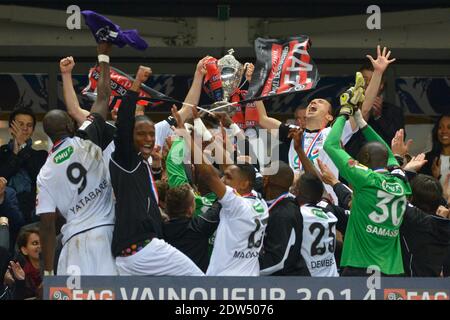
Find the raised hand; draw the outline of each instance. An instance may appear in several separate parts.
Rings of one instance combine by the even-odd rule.
[[[432,169],[431,167],[433,177],[436,177],[434,178],[439,179],[441,175],[441,161],[439,156],[437,156],[434,160],[432,164]]]
[[[294,149],[298,152],[303,150],[303,129],[299,128],[293,128],[289,130],[289,132],[288,137],[291,138],[294,142]]]
[[[75,65],[74,58],[71,56],[70,56],[60,60],[60,69],[61,73],[71,73]]]
[[[25,278],[25,273],[24,271],[18,262],[10,261],[10,265],[9,267],[15,279],[20,280],[24,280]]]
[[[140,66],[137,72],[136,76],[136,80],[141,82],[142,83],[146,82],[152,73],[152,71],[150,67]]]
[[[202,75],[203,77],[207,72],[205,65],[205,62],[212,56],[206,56],[200,60],[197,64],[196,69],[196,73],[198,73]]]
[[[156,168],[160,169],[161,168],[162,158],[162,153],[161,146],[157,145],[155,145],[151,153],[150,154],[152,158],[152,168]]]
[[[317,160],[319,168],[321,172],[321,178],[324,183],[330,185],[330,186],[334,186],[335,184],[339,183],[339,181],[326,164],[324,163],[319,159]]]
[[[254,66],[252,63],[247,63],[243,66],[246,68],[245,75],[245,77],[247,81],[251,81],[252,76],[254,72],[255,67]]]
[[[425,159],[425,155],[426,154],[422,153],[416,156],[412,157],[412,159],[405,165],[403,169],[406,171],[418,172],[427,162],[428,160]]]
[[[172,117],[176,120],[177,126],[176,128],[179,129],[184,129],[184,125],[181,117],[179,113],[176,105],[173,105],[171,109]]]
[[[9,128],[10,132],[13,137],[13,141],[14,145],[13,146],[13,150],[14,154],[18,154],[20,150],[20,146],[26,142],[26,136],[23,134],[21,129],[17,122],[15,120],[11,123],[11,127]]]
[[[384,72],[389,65],[390,64],[397,60],[394,58],[390,60],[389,59],[391,52],[387,47],[384,47],[382,51],[381,50],[380,45],[378,45],[377,48],[377,57],[376,61],[371,55],[366,55],[366,57],[371,61],[373,68],[374,66],[374,71]]]
[[[404,139],[404,129],[399,129],[396,133],[393,139],[392,138],[391,146],[392,152],[399,155],[404,156],[408,153],[409,153],[409,149],[413,142],[413,140],[409,139],[405,144]]]

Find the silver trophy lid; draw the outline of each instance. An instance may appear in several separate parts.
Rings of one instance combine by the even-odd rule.
[[[228,101],[231,96],[237,88],[238,88],[242,78],[244,70],[243,66],[233,55],[235,49],[229,49],[227,55],[218,60],[218,65],[221,75],[222,85],[224,93],[224,100]]]

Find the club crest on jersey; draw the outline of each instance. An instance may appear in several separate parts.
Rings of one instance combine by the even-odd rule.
[[[322,211],[324,210],[318,209],[313,209],[311,210],[314,215],[320,218],[327,219],[328,219],[328,216]]]
[[[72,146],[68,146],[68,147],[60,151],[53,157],[54,163],[59,164],[65,161],[70,158],[73,153],[73,148]]]
[[[260,214],[264,213],[264,209],[260,202],[257,202],[252,205],[255,211],[259,214]]]
[[[383,181],[382,184],[382,189],[391,194],[398,195],[402,195],[404,194],[404,190],[400,183],[394,182],[391,183],[386,181]]]

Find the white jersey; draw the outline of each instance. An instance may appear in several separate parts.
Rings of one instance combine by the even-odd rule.
[[[303,147],[306,154],[319,170],[320,170],[316,159],[320,159],[324,164],[328,166],[337,179],[340,173],[337,168],[323,148],[326,139],[331,130],[331,127],[327,127],[317,132],[312,132],[304,131],[303,136]],[[302,168],[297,154],[294,148],[294,141],[292,140],[290,144],[289,153],[289,165],[295,172],[299,172]],[[350,140],[354,132],[352,129],[350,121],[347,121],[345,125],[341,140],[344,145]],[[335,204],[338,204],[337,198],[331,186],[324,184],[325,189],[332,197]]]
[[[50,213],[58,210],[66,220],[66,224],[61,229],[63,236],[63,244],[74,235],[97,226],[110,224],[114,224],[114,216],[113,195],[107,162],[103,157],[101,148],[89,140],[85,140],[78,137],[67,138],[55,147],[49,155],[37,178],[37,201],[36,214]]]
[[[300,212],[302,216],[303,220],[302,246],[301,253],[304,258],[312,277],[335,277],[339,276],[337,270],[334,254],[336,243],[336,230],[337,218],[333,213],[324,211],[325,203],[314,206],[310,205],[304,205],[300,207]]]
[[[217,230],[209,266],[206,275],[211,276],[259,276],[259,253],[262,247],[265,230],[268,218],[268,208],[265,201],[253,195],[248,197],[243,197],[237,194],[231,187],[227,186],[225,196],[219,200],[222,206],[220,213],[220,221]]]
[[[172,130],[171,126],[167,120],[163,120],[155,124],[155,145],[157,145],[161,147],[162,148],[163,147],[165,143],[165,139],[169,136],[173,134],[173,130]]]

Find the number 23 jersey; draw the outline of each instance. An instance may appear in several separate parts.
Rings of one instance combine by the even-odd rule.
[[[103,157],[102,149],[90,140],[85,140],[78,137],[66,138],[59,143],[55,144],[37,178],[37,195],[36,214],[50,213],[58,210],[66,220],[66,224],[62,227],[63,243],[69,239],[72,235],[97,226],[114,223],[114,211],[112,191],[108,167]]]
[[[268,218],[268,208],[266,203],[263,199],[259,199],[253,191],[251,195],[243,196],[238,195],[231,187],[227,186],[225,195],[219,201],[222,206],[220,213],[220,221],[217,230],[209,266],[206,275],[217,276],[259,276],[260,271],[259,260],[259,253],[262,247],[265,230]]]

